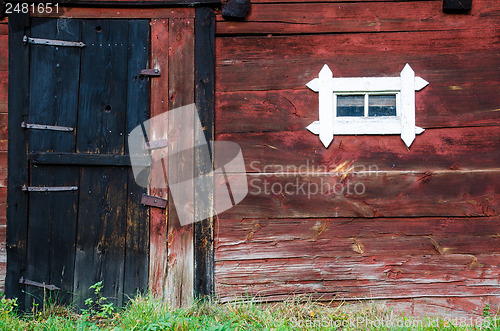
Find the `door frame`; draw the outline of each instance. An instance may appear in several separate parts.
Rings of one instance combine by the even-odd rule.
[[[7,270],[5,286],[6,296],[18,298],[20,307],[24,305],[23,287],[18,283],[27,266],[28,200],[28,195],[20,189],[28,178],[29,162],[27,152],[27,134],[21,127],[20,123],[27,119],[29,111],[29,46],[23,44],[23,37],[29,33],[30,14],[10,14],[9,19],[9,55],[8,150],[7,227]],[[206,4],[220,3],[213,0],[206,0],[205,6],[194,7],[194,98],[207,142],[214,141],[215,42],[215,17],[214,10]],[[192,291],[180,292],[183,297],[169,303],[174,307],[190,301],[193,296],[198,297],[213,296],[215,292],[214,283],[214,274],[213,217],[191,225],[186,237],[192,245],[192,255],[185,260],[191,264],[187,269],[192,273]],[[87,1],[89,7],[63,7],[67,16],[74,18],[130,18],[169,18],[193,9],[175,8],[150,8],[151,4],[142,6],[136,4],[130,8],[122,8],[118,11],[112,8],[93,8],[89,5],[99,2]],[[165,250],[167,250],[167,239],[164,234],[157,234],[152,232],[149,240],[165,240]],[[174,278],[169,287],[181,287],[182,278]],[[167,275],[161,275],[158,285],[165,287]],[[174,254],[182,254],[184,247],[170,248],[180,250]],[[45,15],[44,17],[65,17],[60,14],[56,16]],[[187,3],[183,1],[184,5],[193,5],[200,2]],[[163,293],[168,298],[168,289],[164,289]],[[198,188],[207,192],[210,188]],[[150,292],[152,282],[150,278]],[[151,237],[157,235],[161,238]]]

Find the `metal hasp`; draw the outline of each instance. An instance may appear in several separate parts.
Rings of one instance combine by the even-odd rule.
[[[466,13],[470,12],[472,5],[472,0],[443,0],[443,12],[448,13]]]
[[[56,131],[60,131],[69,132],[74,131],[74,128],[70,127],[56,126],[49,125],[33,124],[22,122],[21,124],[21,128],[28,129],[47,130]]]
[[[52,291],[56,290],[60,290],[60,288],[54,285],[50,284],[46,284],[38,282],[32,281],[33,280],[24,279],[24,277],[21,277],[19,280],[19,284],[38,287],[46,289]]]
[[[67,41],[60,40],[56,40],[37,38],[31,38],[25,35],[23,39],[24,44],[43,45],[50,46],[74,47],[81,47],[81,48],[86,46],[85,43],[81,42]]]
[[[21,187],[22,191],[33,192],[53,192],[70,191],[74,191],[78,190],[78,186],[60,186],[48,187],[44,187],[28,186],[24,185]]]
[[[141,203],[144,205],[152,207],[156,207],[158,208],[165,209],[167,205],[168,201],[165,199],[149,195],[144,194],[141,199]]]
[[[143,69],[142,71],[141,69],[140,76],[158,77],[161,76],[161,73],[159,69]]]

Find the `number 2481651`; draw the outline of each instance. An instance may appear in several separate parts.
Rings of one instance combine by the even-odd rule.
[[[57,3],[17,3],[11,3],[7,2],[5,5],[5,14],[20,13],[25,13],[23,14],[33,13],[44,14],[59,13],[59,4]]]

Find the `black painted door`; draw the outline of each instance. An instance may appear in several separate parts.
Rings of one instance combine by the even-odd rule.
[[[63,303],[77,303],[82,309],[84,300],[91,295],[90,286],[103,280],[103,295],[120,306],[128,296],[147,289],[148,265],[148,212],[146,207],[140,205],[140,198],[144,190],[135,184],[128,161],[127,134],[149,116],[149,81],[139,76],[140,70],[149,67],[150,29],[149,20],[89,20],[32,18],[29,34],[33,38],[84,42],[84,47],[29,44],[29,115],[24,119],[26,123],[64,127],[72,131],[58,131],[43,129],[25,129],[28,155],[29,176],[25,182],[31,189],[41,187],[60,187],[55,191],[41,192],[28,190],[28,221],[26,251],[26,269],[19,272],[25,280],[54,285],[62,290],[48,291],[36,286],[20,285],[24,289],[27,308],[49,294]]]

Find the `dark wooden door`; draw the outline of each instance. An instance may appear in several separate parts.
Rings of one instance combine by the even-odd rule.
[[[25,280],[58,286],[60,291],[44,291],[64,303],[75,303],[83,309],[83,301],[90,295],[89,286],[103,280],[103,295],[120,306],[126,298],[147,289],[148,277],[148,253],[149,221],[147,208],[140,205],[140,197],[146,191],[136,185],[129,164],[126,135],[136,126],[149,117],[149,80],[139,76],[141,69],[148,68],[150,55],[150,20],[110,20],[45,19],[32,18],[29,37],[53,40],[83,41],[84,47],[29,44],[29,111],[23,120],[28,124],[59,126],[47,129],[24,128],[27,145],[27,164],[29,168],[25,191],[28,200],[26,254],[25,270],[19,265],[19,273]],[[19,284],[25,292],[26,307],[43,298],[44,288]],[[36,191],[41,187],[53,188],[45,192]]]

